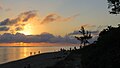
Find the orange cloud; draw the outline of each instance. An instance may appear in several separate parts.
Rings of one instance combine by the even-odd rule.
[[[64,18],[61,16],[57,14],[50,14],[46,16],[41,22],[41,24],[49,23],[56,22],[67,22],[72,20],[76,17],[80,15],[78,14],[74,15],[66,18]]]
[[[50,23],[50,22],[54,22],[61,18],[62,17],[56,14],[50,14],[46,16],[43,20],[42,22],[41,20],[41,24]]]
[[[8,18],[0,22],[0,27],[2,27],[1,30],[3,29],[3,26],[6,26],[10,29],[5,30],[12,33],[14,33],[24,31],[25,32],[31,29],[31,31],[35,29],[32,28],[35,28],[36,25],[40,27],[44,25],[40,25],[43,24],[45,24],[55,22],[55,23],[60,22],[67,22],[72,20],[78,16],[80,15],[78,14],[68,17],[65,18],[57,14],[50,14],[44,17],[42,21],[41,18],[39,18],[36,10],[32,10],[34,11],[29,11],[21,13],[15,18],[11,19],[12,18]],[[31,28],[27,29],[29,28],[26,28],[29,24]]]
[[[10,31],[12,33],[17,33],[15,32],[24,30],[24,28],[27,24],[32,23],[29,21],[32,21],[36,16],[37,18],[37,11],[33,10],[34,11],[30,11],[24,12],[18,15],[18,17],[12,19],[8,18],[0,22],[0,27],[2,27],[1,31],[3,29],[4,31],[3,27],[6,26],[10,29],[5,30],[8,31]]]

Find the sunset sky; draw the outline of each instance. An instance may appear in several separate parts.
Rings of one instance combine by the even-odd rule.
[[[113,25],[117,25],[120,21],[120,15],[111,15],[108,13],[107,4],[107,0],[0,0],[0,34],[6,33],[8,32],[13,34],[19,32],[28,35],[35,35],[40,34],[44,32],[50,33],[54,35],[59,35],[63,36],[72,32],[81,28],[79,27],[83,25],[87,27],[88,27],[89,30],[98,30],[96,29],[100,26]]]

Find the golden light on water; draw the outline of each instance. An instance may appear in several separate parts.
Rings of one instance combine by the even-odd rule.
[[[28,56],[27,49],[28,48],[23,48],[23,53],[24,51],[23,56],[23,57],[27,57]]]

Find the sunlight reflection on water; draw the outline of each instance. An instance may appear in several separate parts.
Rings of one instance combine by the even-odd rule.
[[[1,43],[0,46],[0,64],[3,63],[11,61],[20,59],[30,56],[30,52],[32,52],[32,55],[36,54],[40,54],[39,53],[40,50],[40,53],[51,52],[52,52],[60,50],[60,48],[62,48],[69,49],[70,47],[73,48],[74,46],[78,46],[79,45],[69,44],[58,44],[44,43]]]

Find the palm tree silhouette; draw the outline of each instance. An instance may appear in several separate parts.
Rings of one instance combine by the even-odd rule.
[[[79,37],[75,36],[75,38],[81,42],[81,44],[85,45],[84,46],[88,43],[90,42],[88,40],[92,38],[91,34],[92,33],[84,29],[84,27],[82,26],[80,31],[79,32],[83,35]]]

